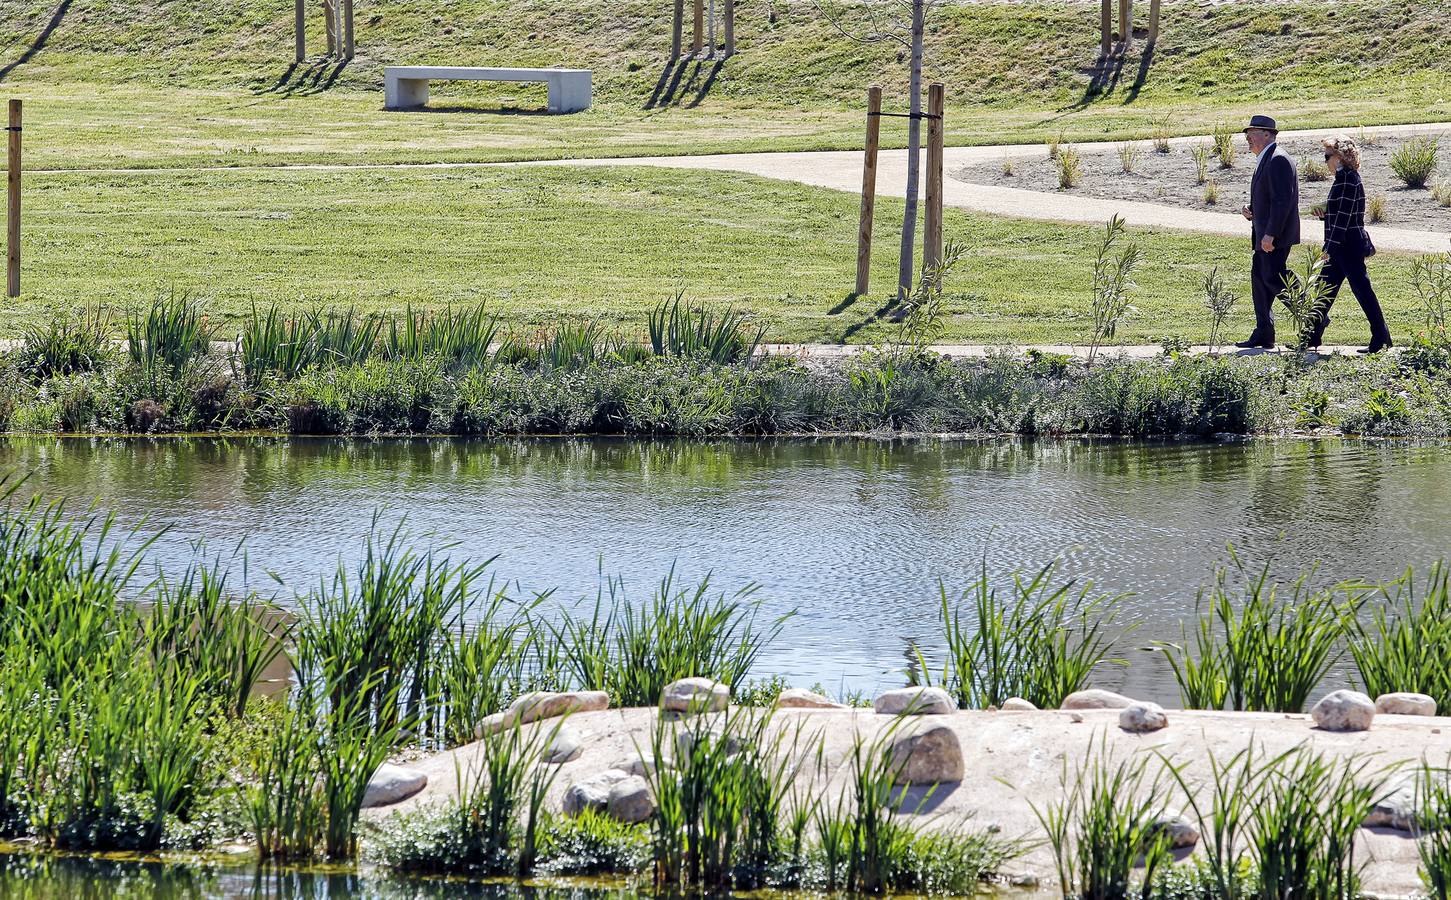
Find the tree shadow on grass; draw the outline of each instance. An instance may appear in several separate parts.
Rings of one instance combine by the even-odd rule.
[[[27,63],[43,48],[51,35],[61,23],[72,4],[72,0],[61,0],[45,26],[32,42],[21,54],[18,58],[0,68],[0,82],[18,67]]]
[[[666,64],[649,99],[643,107],[648,110],[677,106],[694,108],[700,105],[710,94],[726,61],[724,58],[711,60],[683,57]]]
[[[320,58],[309,62],[290,64],[271,85],[264,87],[254,85],[253,92],[257,94],[276,94],[286,96],[305,96],[325,92],[333,86],[350,62],[345,59]]]
[[[893,320],[893,316],[900,309],[900,298],[893,296],[890,300],[866,318],[850,326],[844,330],[839,340],[840,343],[849,343],[852,338],[863,329],[880,322]]]

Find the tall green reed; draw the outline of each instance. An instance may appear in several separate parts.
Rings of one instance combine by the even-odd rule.
[[[751,584],[731,596],[712,593],[709,575],[692,588],[677,587],[673,569],[658,585],[649,601],[636,607],[626,600],[623,579],[604,579],[589,617],[564,616],[557,622],[539,621],[538,633],[549,632],[567,677],[583,689],[609,691],[614,702],[627,706],[648,706],[657,704],[665,686],[683,677],[704,676],[732,686],[742,684],[761,652],[779,635],[791,613],[757,627],[760,602],[752,599],[757,588]]]
[[[1424,693],[1434,698],[1441,709],[1451,708],[1451,671],[1444,662],[1451,656],[1451,567],[1437,561],[1431,568],[1424,581],[1424,594],[1419,594],[1415,570],[1408,570],[1403,577],[1379,589],[1379,600],[1368,602],[1370,617],[1359,616],[1349,619],[1349,651],[1356,665],[1360,680],[1371,695],[1404,691]]]
[[[126,322],[126,334],[129,359],[138,368],[151,373],[177,375],[198,359],[206,356],[210,349],[212,330],[198,302],[185,293],[173,292],[154,300],[148,308],[131,310]]]
[[[22,332],[23,342],[18,354],[20,370],[36,380],[96,371],[112,351],[110,332],[111,322],[108,312],[100,304],[79,310],[61,312],[42,322],[25,326]]]
[[[275,710],[245,777],[238,785],[248,823],[261,859],[288,862],[306,862],[316,857],[322,846],[327,814],[319,756],[317,725],[311,704],[304,701],[296,703],[275,703]]]
[[[254,385],[272,372],[288,380],[315,366],[337,366],[362,364],[376,351],[382,334],[383,320],[377,316],[361,316],[351,307],[345,310],[310,310],[289,318],[280,305],[274,303],[262,312],[254,305],[244,327],[238,349],[243,372]]]
[[[1347,584],[1321,589],[1311,585],[1313,572],[1302,574],[1288,589],[1272,580],[1268,564],[1257,573],[1251,572],[1232,553],[1233,569],[1220,569],[1207,596],[1202,590],[1196,605],[1201,610],[1192,639],[1186,630],[1181,644],[1160,643],[1160,649],[1172,670],[1185,704],[1188,708],[1284,712],[1301,712],[1309,696],[1343,652],[1341,637],[1367,594],[1363,587]]]
[[[650,314],[648,326],[651,347],[656,356],[674,356],[705,359],[722,364],[742,362],[753,356],[765,334],[765,325],[759,326],[752,332],[746,314],[730,309],[718,313],[687,303],[681,293],[658,305]]]
[[[391,359],[414,361],[435,358],[454,369],[480,368],[491,362],[499,326],[497,317],[487,313],[484,304],[455,310],[451,307],[440,311],[416,311],[410,306],[401,317],[392,317],[382,335],[383,352]]]
[[[1152,894],[1156,874],[1171,863],[1169,834],[1158,821],[1163,813],[1167,784],[1157,760],[1144,754],[1115,760],[1104,737],[1098,748],[1071,773],[1065,760],[1063,777],[1064,797],[1041,806],[1029,801],[1052,848],[1063,897],[1078,900],[1126,900],[1135,896],[1147,900]]]
[[[1000,598],[998,587],[990,581],[985,558],[977,579],[955,606],[942,588],[940,608],[947,648],[944,682],[963,708],[983,708],[1000,705],[1011,697],[1020,697],[1044,708],[1057,708],[1066,696],[1087,686],[1092,675],[1106,664],[1120,661],[1111,657],[1120,636],[1111,632],[1114,609],[1123,597],[1093,593],[1091,584],[1079,588],[1073,579],[1055,582],[1056,564],[1049,564],[1027,578],[1014,573],[1010,598]],[[964,621],[962,606],[971,603],[972,619]]]
[[[1451,900],[1451,770],[1444,766],[1436,767],[1423,760],[1416,785],[1416,808],[1420,817],[1415,823],[1421,880],[1430,900]]]

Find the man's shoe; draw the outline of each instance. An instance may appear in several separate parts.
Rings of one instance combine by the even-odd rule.
[[[1266,345],[1257,338],[1251,337],[1250,339],[1235,343],[1234,346],[1240,349],[1268,349],[1273,347],[1273,344]]]
[[[1392,347],[1393,343],[1385,343],[1383,344],[1372,344],[1371,346],[1357,350],[1357,353],[1364,355],[1374,355]]]

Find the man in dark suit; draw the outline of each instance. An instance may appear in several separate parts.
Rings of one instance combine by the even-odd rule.
[[[1274,303],[1285,287],[1285,280],[1289,275],[1287,263],[1291,249],[1301,241],[1299,210],[1299,181],[1294,162],[1277,144],[1278,124],[1269,116],[1255,115],[1244,132],[1252,152],[1258,156],[1250,190],[1250,203],[1241,212],[1252,224],[1254,251],[1252,267],[1252,291],[1256,325],[1251,337],[1236,347],[1273,349],[1275,345]]]

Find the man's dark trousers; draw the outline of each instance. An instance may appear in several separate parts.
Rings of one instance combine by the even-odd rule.
[[[1276,339],[1274,311],[1276,300],[1285,288],[1285,279],[1289,272],[1287,264],[1292,247],[1277,245],[1274,250],[1267,253],[1256,247],[1252,263],[1252,293],[1256,324],[1251,341],[1268,346],[1274,344]]]

